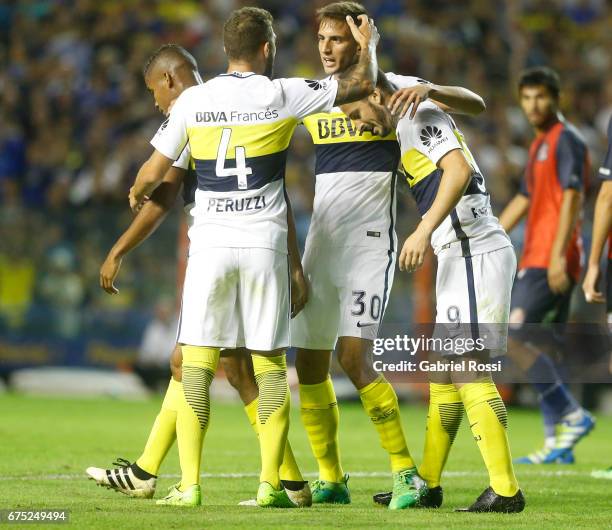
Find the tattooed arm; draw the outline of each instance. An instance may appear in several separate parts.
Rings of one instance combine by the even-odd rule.
[[[378,31],[372,20],[365,15],[360,15],[358,18],[361,25],[357,26],[351,17],[347,16],[347,23],[355,39],[360,47],[359,61],[338,76],[338,88],[335,102],[337,106],[359,100],[367,96],[373,92],[376,86],[378,71],[376,48],[379,38]]]

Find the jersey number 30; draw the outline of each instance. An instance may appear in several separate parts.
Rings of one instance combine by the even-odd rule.
[[[225,163],[230,142],[232,130],[228,128],[223,128],[221,139],[218,149],[215,169],[217,177],[221,177],[236,176],[238,180],[238,189],[244,190],[248,189],[247,176],[252,174],[252,169],[246,166],[245,148],[242,146],[235,146],[235,153],[236,167],[225,167]]]

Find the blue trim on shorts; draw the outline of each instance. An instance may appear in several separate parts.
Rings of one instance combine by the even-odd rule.
[[[389,286],[389,272],[394,261],[393,258],[393,253],[395,252],[394,243],[394,233],[395,221],[393,213],[393,209],[395,202],[395,193],[397,170],[394,170],[392,174],[391,183],[390,214],[389,239],[388,262],[385,274],[382,309],[379,322],[382,322],[386,308]]]
[[[467,281],[470,318],[470,326],[472,334],[472,338],[475,340],[479,338],[478,321],[478,316],[476,300],[473,267],[469,239],[462,228],[455,208],[450,213],[453,228],[457,237],[461,241],[462,254],[465,261]]]

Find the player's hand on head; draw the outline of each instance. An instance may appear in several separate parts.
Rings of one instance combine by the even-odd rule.
[[[410,119],[413,119],[420,104],[428,99],[430,93],[432,88],[430,84],[418,84],[414,86],[398,89],[390,98],[386,107],[394,114],[399,114],[400,118],[403,118],[411,107]]]
[[[603,293],[597,290],[597,285],[599,281],[600,274],[599,265],[589,265],[583,281],[582,287],[584,292],[586,301],[589,303],[605,303],[605,297]]]
[[[348,25],[354,38],[362,49],[369,47],[376,47],[380,37],[373,20],[366,15],[360,15],[357,17],[360,25],[356,25],[352,17],[347,15],[346,20]]]
[[[292,271],[291,278],[291,319],[298,315],[308,301],[309,295],[309,287],[301,268],[298,270]]]
[[[547,279],[550,290],[556,294],[561,294],[567,292],[571,287],[571,281],[566,269],[566,262],[565,258],[559,258],[557,259],[552,259],[547,272]]]
[[[431,237],[431,233],[425,230],[417,228],[405,241],[400,254],[399,261],[399,265],[400,271],[413,272],[419,269],[423,264],[430,245]]]
[[[100,272],[100,287],[110,294],[116,294],[120,291],[114,286],[114,281],[118,275],[122,260],[120,257],[115,256],[111,253],[109,253],[101,267]]]

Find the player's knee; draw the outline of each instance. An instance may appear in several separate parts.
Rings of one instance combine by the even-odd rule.
[[[308,350],[298,349],[296,355],[295,366],[300,384],[317,384],[326,380],[328,376],[330,367],[331,352],[315,350]]]
[[[375,378],[376,374],[361,348],[355,347],[341,347],[338,351],[338,360],[343,370],[357,388],[361,388],[372,382],[373,378]]]
[[[247,403],[253,400],[258,394],[258,388],[254,376],[252,364],[250,356],[248,352],[238,351],[233,355],[221,357],[221,364],[224,370],[228,382],[239,394],[242,400]]]
[[[173,351],[170,360],[170,368],[172,376],[176,381],[181,382],[182,380],[182,353],[181,349],[178,344]]]

